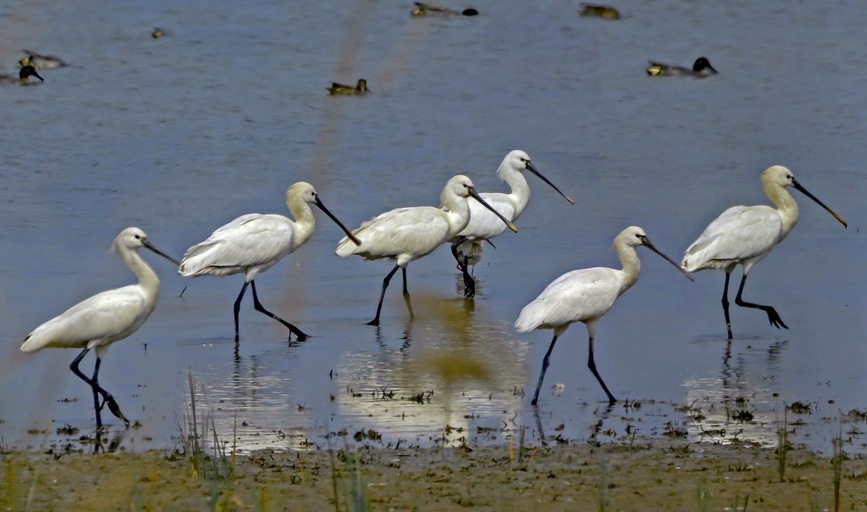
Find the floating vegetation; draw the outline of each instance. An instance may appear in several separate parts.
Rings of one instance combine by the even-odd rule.
[[[419,404],[430,403],[432,397],[435,392],[431,390],[429,391],[425,391],[414,394],[407,398],[410,402],[418,403]]]
[[[789,405],[786,405],[786,409],[791,412],[795,414],[811,414],[816,403],[814,402],[804,402],[796,401]]]
[[[688,430],[675,424],[675,423],[670,421],[665,423],[665,429],[663,435],[674,438],[687,437],[688,435]]]
[[[363,429],[354,434],[353,438],[357,442],[361,442],[365,440],[376,441],[382,443],[382,435],[377,431],[373,429],[367,429],[366,431]]]
[[[60,436],[72,436],[78,433],[79,429],[68,424],[64,424],[64,426],[57,428],[56,433]]]
[[[847,421],[867,421],[867,411],[855,409],[851,409],[848,413],[845,414],[843,419]]]

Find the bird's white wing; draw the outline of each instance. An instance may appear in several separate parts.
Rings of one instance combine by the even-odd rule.
[[[506,224],[492,212],[483,206],[477,200],[470,198],[468,202],[470,209],[470,222],[459,234],[454,240],[467,239],[491,239],[503,233],[507,228]],[[481,193],[482,198],[491,206],[510,221],[514,221],[516,216],[515,206],[506,193]]]
[[[345,236],[339,243],[336,252],[339,256],[357,254],[369,259],[388,257],[396,257],[402,254],[411,254],[416,258],[426,255],[438,246],[449,229],[445,211],[434,207],[408,207],[395,209],[384,213],[364,223],[352,233],[363,242],[357,246]]]
[[[771,207],[760,205],[751,207],[739,206],[729,208],[710,224],[698,238],[685,252],[683,262],[684,267],[691,271],[707,268],[726,268],[734,263],[768,253],[779,240],[782,224],[778,213]]]
[[[614,269],[601,267],[571,271],[564,274],[548,285],[536,299],[523,308],[515,324],[516,329],[520,332],[526,332],[538,328],[554,328],[578,321],[586,321],[603,315],[610,309],[619,295],[621,284]]]
[[[124,338],[139,328],[152,312],[153,308],[147,309],[147,301],[139,286],[132,285],[99,293],[77,304],[58,316],[42,324],[27,336],[22,344],[21,351],[30,352],[47,347],[74,348],[83,348],[91,342],[110,343]]]
[[[262,266],[275,263],[289,252],[292,246],[293,232],[289,220],[279,215],[248,214],[240,217],[217,229],[207,240],[188,249],[183,258],[179,271],[183,276],[218,275],[226,275],[244,271],[248,267]]]

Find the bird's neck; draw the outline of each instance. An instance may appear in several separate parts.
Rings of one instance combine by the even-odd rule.
[[[138,252],[130,251],[124,251],[120,256],[124,262],[133,272],[137,276],[139,283],[146,291],[149,297],[155,298],[159,294],[160,283],[156,274],[147,263],[143,260]]]
[[[295,247],[302,245],[310,238],[315,228],[315,218],[309,205],[305,202],[298,206],[294,207],[290,206],[290,210],[295,220],[292,227],[296,241]]]
[[[789,192],[784,188],[779,188],[767,194],[770,200],[776,205],[778,214],[782,223],[782,227],[780,235],[780,241],[785,238],[797,223],[799,216],[799,209],[797,204]]]
[[[509,185],[511,190],[509,195],[515,207],[515,217],[510,220],[514,221],[518,218],[529,203],[531,193],[529,185],[523,173],[508,167],[501,165],[498,171],[498,177]]]
[[[640,275],[641,265],[635,248],[624,244],[615,244],[615,249],[621,262],[622,268],[620,275],[621,285],[618,295],[621,295],[636,283]]]
[[[451,237],[455,236],[466,228],[470,220],[470,209],[468,201],[477,201],[473,198],[453,197],[448,197],[444,196],[442,198],[442,207],[447,212],[449,227],[449,232]]]

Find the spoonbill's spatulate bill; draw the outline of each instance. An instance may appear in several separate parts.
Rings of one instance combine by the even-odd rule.
[[[440,245],[450,240],[468,225],[470,218],[470,208],[467,198],[472,197],[498,216],[501,222],[517,233],[517,228],[485,202],[475,190],[472,181],[465,175],[456,175],[448,181],[441,195],[442,208],[426,206],[399,208],[384,213],[364,223],[352,233],[362,241],[360,245],[353,244],[347,236],[339,242],[336,252],[341,257],[356,254],[370,260],[385,258],[394,259],[397,263],[384,279],[375,317],[368,325],[379,325],[381,308],[385,292],[392,277],[400,267],[403,272],[403,294],[412,320],[413,314],[406,281],[406,268],[409,263],[430,253]]]
[[[523,174],[524,169],[531,172],[553,188],[571,204],[575,204],[573,200],[564,194],[532,165],[529,155],[522,150],[513,150],[504,157],[497,171],[499,178],[510,186],[510,193],[481,193],[480,196],[501,215],[514,224],[528,205],[530,198],[530,188]],[[483,244],[505,232],[506,225],[493,213],[476,202],[470,202],[470,220],[467,226],[455,237],[451,240],[451,250],[463,275],[465,287],[464,297],[471,298],[475,295],[475,282],[468,270],[468,266],[474,266],[481,258]]]
[[[224,276],[241,273],[245,273],[245,281],[234,304],[235,344],[239,343],[239,316],[240,304],[249,284],[252,289],[255,309],[284,325],[301,340],[307,337],[304,332],[264,308],[258,298],[254,280],[258,274],[267,270],[306,243],[315,229],[315,219],[308,204],[314,204],[333,220],[349,237],[352,243],[360,243],[338,219],[324,206],[312,185],[305,182],[297,182],[287,189],[287,205],[295,221],[281,215],[256,213],[243,215],[217,229],[207,240],[188,249],[177,271],[184,277],[196,277],[206,275]]]
[[[610,405],[617,401],[597,371],[594,359],[594,344],[597,321],[608,312],[618,297],[628,290],[638,280],[640,273],[640,262],[635,248],[643,245],[663,257],[692,280],[692,276],[652,245],[641,227],[632,226],[619,233],[614,241],[614,248],[622,264],[622,269],[599,267],[576,270],[564,274],[548,285],[537,298],[523,308],[515,324],[516,331],[525,332],[540,328],[554,330],[554,336],[544,357],[541,373],[532,401],[533,406],[537,404],[539,394],[555,343],[573,322],[582,322],[586,325],[589,336],[589,348],[588,367],[599,382],[608,397]]]
[[[115,239],[112,248],[139,279],[137,284],[102,292],[77,304],[58,316],[44,323],[32,331],[24,340],[20,350],[24,352],[33,352],[47,347],[58,348],[84,348],[70,365],[70,370],[92,388],[97,428],[102,428],[101,409],[107,405],[112,414],[122,420],[128,427],[129,422],[110,393],[99,385],[98,376],[101,360],[110,345],[129,336],[138,330],[155,308],[160,286],[158,277],[137,252],[140,248],[145,247],[177,264],[177,261],[152,246],[144,232],[140,228],[131,227],[122,231]],[[91,349],[96,349],[96,361],[93,375],[90,379],[79,370],[79,363]]]
[[[766,195],[776,205],[776,209],[765,205],[731,207],[710,223],[698,238],[685,252],[682,262],[683,267],[690,271],[709,269],[720,269],[725,271],[725,281],[722,300],[728,339],[733,339],[729,312],[728,291],[730,275],[738,264],[743,265],[743,274],[735,301],[741,307],[760,309],[767,313],[771,326],[789,328],[772,306],[745,302],[741,297],[747,277],[753,266],[760,261],[787,236],[798,220],[799,208],[786,187],[794,187],[825,209],[846,227],[846,223],[841,217],[811,194],[795,180],[791,171],[783,166],[776,165],[764,170],[761,179]]]

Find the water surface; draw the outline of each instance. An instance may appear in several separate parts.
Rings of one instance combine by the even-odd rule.
[[[256,280],[263,304],[313,336],[304,343],[288,342],[286,329],[243,304],[240,347],[234,349],[231,309],[243,278],[185,280],[161,259],[148,257],[163,282],[158,309],[139,332],[108,350],[99,379],[140,427],[121,434],[133,449],[173,447],[189,410],[188,375],[195,375],[199,406],[209,408],[222,438],[237,435],[242,448],[325,446],[328,433],[381,433],[383,445],[506,441],[524,428],[533,441],[614,436],[686,432],[695,439],[744,438],[772,445],[788,404],[809,404],[809,414],[788,414],[793,440],[824,452],[842,424],[847,451],[864,452],[865,376],[863,239],[859,231],[864,216],[865,58],[860,37],[867,15],[858,3],[625,3],[618,6],[627,18],[616,22],[578,17],[577,4],[504,2],[480,6],[477,18],[411,19],[411,4],[283,2],[261,0],[241,8],[229,2],[154,2],[130,8],[88,1],[71,6],[16,1],[0,8],[0,61],[10,73],[24,48],[61,55],[71,66],[44,72],[45,83],[35,87],[5,87],[0,94],[3,109],[0,208],[0,322],[7,338],[0,356],[0,443],[33,447],[52,441],[56,427],[68,424],[87,431],[93,423],[89,389],[66,369],[76,352],[56,350],[24,355],[17,348],[30,329],[93,293],[132,282],[130,273],[107,249],[120,229],[137,224],[159,248],[178,256],[235,216],[250,212],[285,213],[285,189],[298,179],[313,182],[326,205],[349,226],[397,206],[435,205],[448,177],[466,172],[481,191],[504,191],[494,171],[509,149],[525,149],[539,169],[577,202],[571,206],[532,175],[533,202],[518,222],[519,234],[503,234],[476,269],[479,294],[470,305],[460,298],[460,279],[446,248],[410,265],[409,284],[418,318],[410,323],[395,279],[386,300],[380,329],[367,326],[389,264],[333,255],[341,231],[321,215],[310,243]],[[761,312],[733,308],[734,341],[727,343],[719,300],[724,275],[703,271],[692,284],[649,251],[642,251],[643,277],[603,320],[597,333],[596,364],[614,394],[625,401],[611,410],[586,365],[586,330],[574,325],[557,345],[537,411],[528,404],[551,333],[516,334],[512,326],[519,310],[557,276],[574,268],[617,265],[610,242],[626,225],[641,224],[655,244],[674,258],[728,205],[767,203],[757,177],[772,164],[789,165],[801,183],[850,222],[848,230],[796,191],[802,220],[784,243],[753,270],[744,297],[775,306],[791,329],[774,330]],[[650,79],[642,69],[650,59],[687,64],[704,53],[721,73],[707,80]],[[372,93],[363,98],[331,98],[324,91],[331,81],[352,82],[367,77]],[[738,407],[751,411],[752,422],[732,419]],[[156,25],[168,34],[157,41],[149,37]]]

